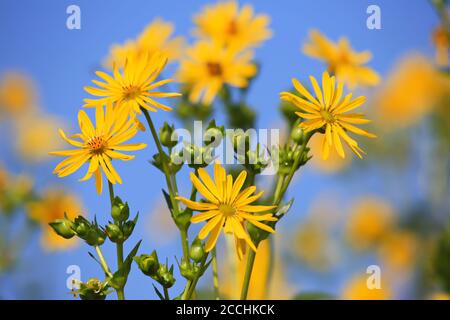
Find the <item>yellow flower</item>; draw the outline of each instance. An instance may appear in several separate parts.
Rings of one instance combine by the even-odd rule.
[[[450,300],[450,295],[448,293],[442,292],[435,292],[437,293],[433,293],[430,298],[432,300]]]
[[[278,219],[270,213],[258,215],[254,214],[268,211],[274,208],[274,206],[255,205],[250,205],[262,196],[263,192],[253,195],[256,190],[256,186],[251,186],[241,191],[246,179],[247,175],[246,171],[242,171],[234,182],[231,175],[226,175],[225,169],[217,162],[214,166],[214,181],[204,168],[198,169],[199,179],[195,174],[191,173],[190,177],[193,184],[200,194],[204,197],[206,202],[195,202],[183,197],[176,197],[189,208],[201,212],[201,213],[190,218],[192,223],[197,223],[208,220],[206,224],[200,231],[198,236],[202,241],[210,234],[205,246],[207,252],[211,251],[215,245],[223,227],[225,233],[234,235],[236,243],[237,254],[241,258],[245,250],[245,242],[255,251],[257,250],[245,228],[244,222],[246,221],[261,229],[271,233],[275,232],[271,227],[261,222],[264,221],[275,221]]]
[[[65,239],[57,235],[48,224],[49,223],[57,219],[62,219],[65,213],[69,219],[73,219],[77,216],[82,214],[83,209],[80,201],[76,196],[67,193],[59,189],[48,189],[44,191],[41,199],[29,203],[27,207],[27,212],[30,218],[40,224],[43,232],[41,241],[44,248],[50,250],[62,250],[74,246],[77,242],[75,237],[71,239]]]
[[[49,160],[49,151],[54,150],[61,147],[61,142],[54,134],[54,128],[59,126],[59,120],[50,116],[43,116],[32,114],[32,115],[22,118],[18,121],[16,129],[16,149],[23,159],[29,162],[37,162],[47,160]]]
[[[222,45],[228,45],[236,49],[241,49],[258,46],[264,41],[271,37],[272,33],[268,26],[270,19],[267,15],[254,15],[253,8],[251,5],[244,5],[240,10],[237,1],[226,1],[217,3],[213,5],[209,5],[205,6],[202,12],[193,18],[197,28],[193,31],[196,36],[217,42]]]
[[[106,67],[113,68],[114,63],[119,68],[123,68],[128,57],[134,55],[140,56],[138,55],[148,54],[149,57],[158,52],[162,53],[167,57],[169,62],[179,58],[181,54],[184,43],[184,37],[178,37],[172,38],[174,27],[172,23],[157,18],[148,25],[136,40],[130,40],[121,46],[116,44],[111,47],[110,53],[105,62]]]
[[[21,116],[35,107],[36,99],[36,95],[34,87],[30,79],[29,79],[24,75],[15,72],[5,73],[0,82],[0,110],[5,111],[8,115],[15,116]]]
[[[346,285],[343,290],[342,294],[342,298],[346,300],[387,300],[392,298],[392,293],[390,288],[386,286],[386,283],[382,281],[380,289],[375,288],[369,289],[367,283],[367,279],[368,275],[363,276],[356,276],[351,279]]]
[[[323,159],[327,159],[330,152],[330,147],[334,146],[338,154],[344,159],[345,155],[341,139],[342,138],[355,154],[362,158],[361,153],[365,153],[359,147],[357,142],[348,135],[347,131],[374,139],[376,136],[361,129],[352,124],[365,124],[370,122],[360,113],[346,113],[361,106],[365,101],[365,97],[361,96],[352,100],[352,93],[348,94],[342,100],[343,90],[343,86],[342,81],[336,86],[335,76],[330,77],[328,73],[324,71],[322,79],[322,91],[316,79],[312,75],[310,78],[316,96],[315,97],[296,79],[292,80],[295,89],[300,93],[302,97],[293,94],[289,92],[281,92],[281,100],[290,101],[303,112],[295,112],[299,117],[306,120],[300,124],[300,128],[308,132],[318,129],[324,128],[325,132],[322,144],[322,153]]]
[[[114,108],[108,103],[105,114],[103,107],[96,108],[96,124],[95,128],[84,110],[80,110],[78,114],[78,121],[81,132],[71,137],[67,137],[63,130],[59,129],[62,139],[78,149],[50,152],[51,155],[68,157],[55,167],[54,172],[60,177],[68,176],[78,170],[84,163],[89,162],[89,167],[87,173],[80,181],[88,180],[94,173],[96,182],[96,188],[99,195],[102,191],[102,169],[109,181],[113,184],[117,183],[122,184],[122,179],[113,167],[111,160],[116,159],[126,161],[133,159],[134,156],[124,154],[117,151],[132,151],[139,150],[147,146],[143,143],[129,144],[122,144],[126,141],[132,138],[138,131],[135,119],[122,110]]]
[[[449,77],[442,74],[432,63],[428,58],[415,54],[404,58],[389,75],[383,86],[377,93],[373,101],[379,121],[387,129],[392,128],[407,127],[416,124],[425,116],[429,114],[450,90],[450,82]]]
[[[364,65],[370,61],[372,57],[370,51],[356,52],[351,47],[348,39],[344,37],[340,38],[337,44],[331,41],[317,30],[310,31],[310,42],[305,44],[302,51],[308,56],[322,60],[327,64],[328,71],[335,74],[339,81],[343,81],[352,89],[358,86],[373,86],[378,84],[380,79],[378,74],[370,68]]]
[[[411,270],[414,266],[414,262],[418,253],[418,241],[416,237],[413,233],[405,231],[394,230],[384,238],[379,248],[379,254],[382,262],[396,273],[400,273],[402,274]]]
[[[178,79],[189,87],[190,92],[189,99],[195,103],[201,100],[206,105],[210,105],[217,94],[224,84],[242,88],[248,86],[248,79],[256,74],[257,70],[256,64],[252,63],[253,55],[251,51],[240,52],[211,43],[207,42],[199,42],[187,50],[187,58],[182,60],[178,74]]]
[[[181,95],[177,93],[168,93],[153,91],[157,88],[172,81],[171,79],[167,79],[154,82],[164,68],[167,62],[167,58],[159,53],[155,53],[150,57],[146,54],[138,57],[134,56],[129,57],[121,73],[116,65],[112,76],[100,71],[95,72],[104,82],[93,80],[93,83],[100,87],[87,87],[83,88],[89,93],[100,98],[96,99],[85,99],[85,107],[100,107],[108,103],[114,103],[116,108],[126,109],[129,114],[136,113],[141,113],[141,107],[153,112],[158,111],[154,108],[158,108],[167,111],[173,110],[171,108],[161,103],[157,102],[154,98],[174,97]]]
[[[381,243],[384,237],[393,229],[394,219],[394,215],[393,208],[384,200],[376,197],[368,196],[357,201],[353,206],[347,221],[346,232],[347,239],[352,246],[353,247],[358,250],[364,250]]]

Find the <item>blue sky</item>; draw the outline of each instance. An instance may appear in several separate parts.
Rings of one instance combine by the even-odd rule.
[[[30,75],[38,85],[41,104],[46,111],[60,116],[68,124],[75,124],[76,115],[86,95],[82,88],[89,83],[111,44],[135,37],[153,18],[160,17],[173,22],[176,26],[176,33],[187,37],[192,27],[191,17],[204,5],[213,1],[172,0],[158,1],[149,0],[135,1],[104,0],[66,1],[31,1],[1,0],[0,5],[0,33],[3,45],[0,54],[0,74],[11,69],[20,70]],[[430,34],[438,19],[427,1],[372,1],[356,0],[334,1],[327,0],[305,1],[290,1],[244,1],[254,5],[256,11],[270,14],[274,36],[256,51],[257,58],[262,64],[262,72],[253,87],[249,97],[250,104],[259,111],[258,126],[264,128],[275,126],[281,119],[277,111],[278,93],[288,87],[293,76],[304,80],[308,75],[320,75],[324,68],[323,64],[304,55],[300,52],[301,44],[307,39],[308,29],[317,28],[334,40],[343,35],[347,35],[356,50],[370,49],[375,57],[370,65],[383,75],[407,52],[416,51],[432,56],[433,52]],[[81,265],[83,281],[92,276],[101,276],[100,268],[87,256],[87,246],[81,245],[76,251],[47,255],[39,252],[38,245],[34,243],[27,253],[34,261],[31,266],[26,265],[20,275],[5,282],[12,287],[18,284],[26,286],[34,279],[46,288],[45,298],[67,299],[65,284],[66,278],[65,268],[71,264]],[[143,217],[133,240],[144,239],[141,251],[149,252],[158,244],[152,243],[145,228],[145,217],[160,199],[160,190],[163,186],[162,175],[146,163],[155,149],[151,143],[149,149],[139,152],[132,166],[124,165],[117,166],[127,184],[117,187],[116,192],[131,203],[132,210],[141,212]],[[99,197],[95,194],[93,182],[81,184],[76,182],[76,177],[72,176],[65,179],[64,183],[82,197],[89,215],[103,217],[109,206],[107,195]],[[322,188],[341,185],[339,178],[322,178],[308,171],[305,177],[316,178],[314,183],[307,188],[301,184],[290,192],[292,196],[299,196],[293,211],[304,211],[308,206],[307,198],[313,198]],[[129,281],[128,294],[129,298],[145,298],[154,297],[150,281],[146,279],[134,268]],[[381,9],[382,30],[370,30],[366,28],[366,8],[371,4],[377,4]],[[66,7],[76,3],[81,9],[81,30],[67,30],[66,25]],[[377,192],[380,188],[379,182],[376,177],[364,181],[352,182],[350,186],[356,190],[362,188]],[[159,255],[172,257],[175,249],[178,256],[180,250],[177,242],[170,246],[165,246]],[[154,117],[157,123],[172,119],[170,114],[160,112]],[[50,165],[47,172],[42,172],[42,182],[61,182],[50,176]],[[113,246],[104,249],[110,261],[114,260]],[[179,291],[184,281],[180,279],[174,289]],[[182,191],[187,192],[187,181],[182,181]],[[9,167],[19,167],[10,159]]]

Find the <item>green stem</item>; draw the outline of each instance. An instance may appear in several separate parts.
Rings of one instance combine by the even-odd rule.
[[[181,300],[186,300],[189,292],[190,287],[192,283],[191,279],[190,281],[189,279],[186,284],[185,288],[181,297]]]
[[[164,294],[165,300],[170,300],[170,298],[169,294],[168,289],[167,287],[163,287],[164,291]]]
[[[171,202],[173,209],[173,214],[176,218],[180,213],[180,210],[178,202],[175,198],[177,194],[177,189],[175,177],[171,175],[167,167],[167,163],[162,158],[162,165]],[[158,150],[159,154],[161,158],[165,155],[157,133],[154,125],[149,113],[146,109],[141,107],[141,111],[142,111],[145,117]],[[183,252],[183,258],[190,262],[189,255],[189,244],[188,239],[187,230],[180,230]]]
[[[120,271],[123,267],[123,243],[121,242],[116,243],[117,263],[117,267]],[[108,180],[109,191],[111,204],[111,208],[113,205],[114,195],[114,191],[112,183]],[[125,300],[124,289],[125,288],[119,288],[121,289],[116,289],[118,298],[120,300]]]
[[[240,300],[246,300],[247,298],[249,287],[251,276],[252,271],[256,255],[256,252],[252,250],[249,250],[247,260],[245,273],[244,280],[241,293]]]
[[[219,300],[220,298],[219,287],[218,268],[217,259],[216,248],[214,247],[211,253],[212,255],[212,262],[213,278],[214,292],[216,300]]]
[[[100,263],[103,270],[108,277],[112,277],[113,276],[110,270],[102,252],[99,246],[95,246],[95,249],[97,254],[99,258]]]

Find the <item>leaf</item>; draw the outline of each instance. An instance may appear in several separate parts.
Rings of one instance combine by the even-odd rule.
[[[279,206],[277,211],[274,216],[281,217],[287,213],[290,209],[294,201],[294,198],[292,198],[289,202],[281,206]]]
[[[127,277],[130,271],[132,262],[134,257],[135,257],[140,245],[142,241],[141,239],[130,252],[126,258],[124,262],[123,267],[126,272]]]
[[[88,252],[88,255],[94,260],[101,266],[101,264],[98,260],[95,256],[93,256],[95,255],[90,252]]]
[[[114,273],[110,281],[110,285],[114,288],[116,289],[120,289],[124,287],[127,281],[128,276],[131,269],[131,267],[133,259],[137,252],[142,241],[141,239],[130,252],[126,258],[121,268]]]
[[[154,284],[152,284],[154,289],[156,293],[160,299],[161,300],[165,300],[164,296],[163,296],[159,290],[158,290]]]
[[[173,208],[171,199],[169,194],[163,189],[162,190],[163,194],[166,201],[168,207],[171,213],[171,214],[173,218]]]

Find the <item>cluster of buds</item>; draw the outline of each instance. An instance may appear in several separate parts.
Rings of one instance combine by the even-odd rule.
[[[112,242],[117,243],[122,243],[127,240],[132,233],[134,229],[138,218],[137,214],[133,220],[128,220],[130,211],[129,208],[128,203],[124,203],[119,197],[115,197],[111,210],[111,215],[114,221],[108,223],[104,229],[105,233]]]
[[[163,288],[169,288],[173,286],[175,282],[175,279],[173,275],[173,264],[169,267],[167,262],[164,264],[160,263],[157,254],[154,250],[151,255],[144,254],[134,257],[134,260],[137,264],[139,268],[143,273],[159,283]]]
[[[189,256],[193,262],[188,261],[187,259],[183,258],[180,263],[178,263],[181,275],[188,280],[192,280],[197,279],[203,275],[209,264],[204,264],[205,258],[206,260],[207,255],[204,249],[203,243],[197,238],[192,242],[190,247]]]
[[[312,157],[308,154],[310,149],[309,148],[305,148],[304,152],[301,152],[301,149],[299,145],[286,145],[273,151],[278,151],[278,174],[288,174],[293,166],[297,159],[301,157],[300,161],[298,161],[297,167],[293,170],[298,170],[302,166],[306,164]]]
[[[50,223],[49,224],[58,235],[66,239],[69,239],[75,236],[77,236],[85,241],[88,245],[93,246],[99,246],[103,244],[106,238],[106,234],[98,224],[96,220],[91,222],[82,216],[78,216],[72,221],[66,216],[62,219],[58,219]]]

